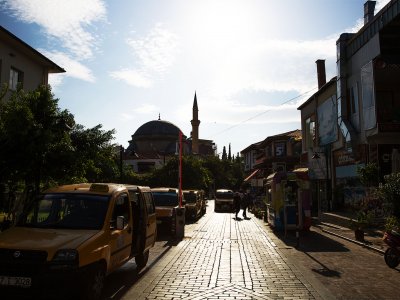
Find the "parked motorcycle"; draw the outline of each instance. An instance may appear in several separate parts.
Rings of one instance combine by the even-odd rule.
[[[389,247],[385,252],[384,256],[385,262],[390,268],[396,268],[400,263],[400,233],[397,232],[393,230],[389,232],[385,232],[384,235],[383,240]]]

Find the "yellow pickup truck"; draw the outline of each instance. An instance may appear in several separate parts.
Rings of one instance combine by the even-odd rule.
[[[134,257],[139,270],[146,265],[150,248],[154,245],[156,237],[156,225],[155,208],[150,188],[137,186],[125,186],[117,184],[76,184],[62,186],[45,191],[22,216],[17,225],[0,233],[0,295],[15,295],[21,292],[37,295],[36,299],[54,292],[58,295],[63,291],[77,291],[83,299],[100,299],[105,277],[109,274]]]

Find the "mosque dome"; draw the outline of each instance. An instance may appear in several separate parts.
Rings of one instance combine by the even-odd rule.
[[[147,122],[140,126],[132,136],[132,140],[129,143],[128,150],[135,153],[143,156],[152,154],[161,153],[166,155],[175,154],[176,150],[176,145],[179,135],[180,130],[177,126],[170,122],[161,119]],[[186,136],[184,134],[181,139],[186,140]]]
[[[168,136],[172,136],[177,137],[179,134],[180,129],[177,126],[170,122],[163,120],[154,120],[146,123],[139,127],[133,135],[132,138],[147,137],[163,136],[167,137]]]

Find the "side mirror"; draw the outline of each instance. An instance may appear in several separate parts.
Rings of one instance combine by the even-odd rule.
[[[126,222],[124,216],[117,216],[116,228],[117,230],[121,230],[125,228]]]

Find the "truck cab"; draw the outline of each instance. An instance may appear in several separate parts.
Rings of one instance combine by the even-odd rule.
[[[151,189],[139,187],[131,189],[119,184],[75,184],[62,186],[45,191],[22,216],[16,225],[0,234],[0,293],[13,295],[22,291],[37,294],[40,299],[42,293],[49,294],[54,289],[57,294],[64,288],[68,292],[78,287],[79,294],[86,299],[100,299],[105,277],[134,257],[140,270],[147,262],[149,249],[154,245],[155,235],[151,239],[147,229],[151,231],[156,219],[145,211],[132,206],[131,192],[138,193],[138,206],[143,205],[143,200],[147,197],[140,195]]]

